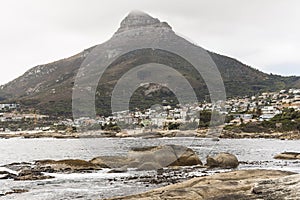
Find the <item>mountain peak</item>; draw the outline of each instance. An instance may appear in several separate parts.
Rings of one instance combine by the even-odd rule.
[[[138,10],[134,10],[130,12],[127,17],[143,17],[152,18],[153,20],[153,17],[152,17],[146,13],[142,11]]]
[[[138,10],[133,10],[135,11],[131,11],[122,21],[120,25],[120,27],[116,33],[120,33],[126,31],[136,29],[143,27],[163,28],[172,29],[166,22],[161,22],[159,19],[151,17],[151,16],[146,13],[143,12]]]

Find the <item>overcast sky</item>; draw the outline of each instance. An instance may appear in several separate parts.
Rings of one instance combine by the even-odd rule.
[[[27,70],[39,64],[44,64],[73,55],[91,46],[102,43],[109,39],[119,26],[122,19],[132,10],[141,10],[161,20],[169,23],[177,33],[192,41],[202,47],[218,53],[233,57],[253,67],[265,72],[286,75],[300,75],[300,1],[296,0],[187,0],[62,0],[0,0],[0,54],[1,62],[0,85],[8,82],[21,75]]]

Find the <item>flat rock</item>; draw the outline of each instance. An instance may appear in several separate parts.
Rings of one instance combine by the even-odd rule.
[[[239,171],[234,171],[225,173],[221,173],[210,176],[196,178],[180,183],[149,191],[144,193],[123,197],[119,197],[111,198],[111,200],[163,200],[167,199],[202,200],[221,200],[242,199],[246,200],[255,199],[299,199],[299,181],[300,175],[292,175],[295,173],[273,170],[243,170]],[[282,190],[286,185],[288,189],[283,189],[284,193],[280,194]],[[278,193],[273,191],[278,190]]]
[[[19,181],[25,181],[42,180],[54,178],[53,176],[45,175],[42,173],[38,171],[36,171],[32,169],[27,169],[20,171],[16,177],[14,177],[14,180]]]
[[[78,172],[88,170],[100,170],[103,168],[108,168],[108,166],[104,164],[96,164],[88,161],[76,159],[67,159],[65,160],[57,160],[59,161],[51,160],[44,160],[36,161],[36,168],[42,171],[51,172],[49,173],[56,172]]]
[[[254,187],[252,191],[252,195],[250,196],[257,197],[258,197],[262,199],[279,199],[277,200],[284,199],[289,199],[293,200],[300,199],[300,174],[295,174],[297,175],[293,175],[277,179],[273,179],[261,181],[257,183]]]
[[[279,154],[274,156],[274,159],[291,160],[293,160],[300,159],[300,153],[292,152],[283,152],[285,153],[281,153]]]

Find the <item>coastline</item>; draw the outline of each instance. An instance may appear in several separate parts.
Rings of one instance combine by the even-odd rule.
[[[196,199],[201,200],[208,199],[206,200],[237,199],[253,200],[256,199],[300,199],[300,185],[298,184],[300,179],[300,174],[296,174],[289,172],[273,170],[264,170],[259,169],[255,170],[243,170],[221,173],[208,176],[194,178],[183,182],[163,187],[138,194],[127,196],[110,198],[105,200],[147,200],[178,199],[192,200]]]
[[[282,170],[299,173],[299,160],[275,160],[274,155],[278,154],[284,149],[282,145],[285,144],[292,147],[284,150],[291,152],[294,148],[299,149],[296,141],[264,140],[257,139],[253,143],[248,140],[222,140],[218,143],[221,147],[208,154],[211,150],[206,151],[207,145],[209,146],[214,143],[211,139],[207,139],[205,145],[200,144],[203,148],[197,145],[193,149],[205,164],[205,158],[201,153],[213,156],[219,152],[228,151],[236,155],[239,159],[240,166],[235,169],[224,170],[220,168],[211,169],[207,168],[207,164],[201,165],[195,165],[188,167],[170,167],[158,170],[147,171],[140,171],[135,168],[127,170],[121,166],[131,161],[117,154],[112,155],[106,153],[101,156],[87,158],[81,157],[82,151],[74,146],[70,151],[78,151],[79,153],[64,154],[64,156],[48,158],[49,153],[39,157],[35,155],[27,158],[25,162],[19,163],[14,163],[18,160],[7,162],[12,164],[3,165],[2,176],[8,176],[7,178],[14,179],[17,181],[7,180],[1,180],[8,186],[13,183],[14,184],[2,193],[8,195],[14,192],[22,192],[25,194],[13,194],[11,195],[19,198],[30,199],[41,191],[57,189],[58,180],[61,189],[71,187],[78,188],[77,192],[72,193],[73,197],[80,195],[83,199],[88,196],[92,199],[107,198],[112,198],[115,196],[126,196],[139,194],[169,185],[179,183],[183,183],[197,177],[206,177],[205,179],[214,181],[223,182],[220,187],[235,186],[235,181],[240,183],[240,175],[231,175],[237,179],[224,183],[219,175],[212,180],[212,174],[218,175],[224,172],[229,172],[240,173],[239,171],[258,169],[268,169],[269,178],[275,174],[274,170]],[[79,140],[61,140],[43,139],[39,140],[31,139],[19,139],[7,141],[2,140],[2,143],[11,146],[15,141],[29,144],[23,148],[29,149],[30,144],[37,144],[43,142],[37,147],[51,152],[51,148],[55,151],[60,151],[65,148],[65,144],[78,144]],[[164,140],[168,142],[176,140],[184,143],[184,140],[194,140],[191,138],[174,138],[158,140],[154,139],[146,140],[134,138],[123,139],[115,138],[102,138],[98,142],[93,139],[87,139],[85,143],[94,146],[90,142],[95,141],[96,145],[109,141],[114,145],[117,141],[122,142],[126,141],[134,148],[123,149],[124,157],[131,149],[135,149],[137,140],[146,141],[146,146],[153,145],[153,140],[159,143]],[[113,194],[107,194],[107,190],[99,189],[104,183],[112,186],[117,184],[119,188],[115,188]],[[81,191],[87,180],[92,181],[95,186],[92,190],[93,192]],[[243,151],[230,151],[231,148],[240,146],[245,148],[245,144],[251,145]],[[51,193],[52,197],[62,198],[69,194],[63,192],[59,194]],[[70,177],[78,176],[85,177],[93,176],[98,177],[92,180],[84,178],[76,179]],[[250,150],[263,145],[267,145],[261,151],[253,152]],[[281,158],[289,158],[296,155],[290,153],[286,155],[281,153]],[[26,186],[30,182],[32,189],[25,193]],[[112,167],[109,168],[102,164],[105,159],[109,159],[105,163]],[[203,188],[210,188],[212,183],[210,184],[202,185]],[[40,182],[45,183],[47,187],[43,186],[35,185]],[[170,189],[169,194],[179,191]],[[178,196],[182,199],[189,199],[185,196]],[[146,151],[151,149],[143,148],[140,150]],[[251,177],[243,179],[251,181]],[[54,143],[59,143],[58,145],[53,147]],[[274,150],[273,146],[277,146],[277,150]],[[106,148],[105,144],[100,150]],[[140,189],[135,189],[137,184]],[[271,141],[271,145],[265,144]],[[290,164],[295,168],[289,168]],[[264,154],[269,156],[260,157]],[[231,197],[231,199],[240,199]],[[15,191],[12,189],[20,189]]]
[[[27,139],[40,138],[46,138],[67,139],[90,138],[100,138],[107,137],[122,138],[126,138],[130,137],[147,139],[150,138],[156,138],[189,137],[205,138],[236,139],[244,139],[242,138],[252,139],[250,138],[256,139],[258,138],[288,140],[300,140],[300,134],[298,131],[286,132],[256,132],[251,133],[247,132],[236,132],[225,130],[223,130],[219,136],[213,136],[207,134],[208,130],[202,130],[189,130],[185,131],[179,130],[163,130],[141,131],[140,130],[134,131],[124,131],[120,132],[106,131],[96,131],[74,132],[75,133],[60,131],[62,132],[48,131],[27,131],[11,132],[5,133],[7,132],[0,133],[0,139],[21,138]]]

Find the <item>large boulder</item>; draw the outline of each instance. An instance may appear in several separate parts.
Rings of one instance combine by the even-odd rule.
[[[189,148],[183,146],[177,145],[162,145],[164,146],[145,147],[132,149],[128,154],[128,158],[135,161],[130,163],[129,167],[137,167],[138,169],[145,170],[157,169],[165,167],[178,166],[183,166],[202,165],[201,161],[195,152]]]
[[[274,159],[290,160],[293,160],[300,159],[300,153],[292,152],[283,152],[285,153],[281,153],[275,156],[274,155]]]
[[[177,145],[165,145],[161,146],[145,147],[138,148],[134,148],[128,152],[127,157],[113,156],[102,156],[94,158],[88,162],[97,165],[105,165],[111,168],[117,169],[123,171],[127,168],[136,168],[140,170],[155,170],[160,169],[164,167],[189,166],[198,165],[202,165],[201,161],[195,152],[189,148],[183,146]]]
[[[232,154],[228,153],[220,153],[214,157],[207,156],[207,162],[206,164],[208,168],[222,168],[227,169],[234,168],[238,167],[239,163],[239,162],[236,156]]]
[[[197,154],[191,149],[183,146],[177,145],[172,145],[172,147],[174,151],[177,158],[174,162],[169,165],[170,166],[188,166],[199,165],[203,165],[203,164]]]

